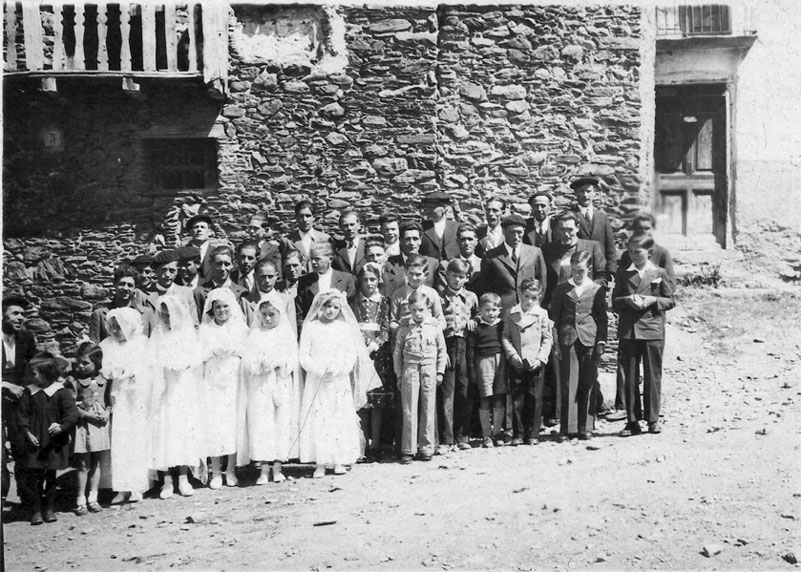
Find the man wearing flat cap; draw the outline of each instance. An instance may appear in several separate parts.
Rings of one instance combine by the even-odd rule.
[[[451,203],[451,196],[444,192],[436,191],[423,195],[420,206],[424,220],[419,254],[440,260],[447,260],[459,256],[460,252],[456,235],[460,224],[456,221],[445,218],[446,207]]]
[[[201,265],[199,272],[201,276],[201,282],[210,276],[212,263],[211,258],[211,252],[216,246],[225,245],[234,248],[228,241],[220,240],[215,240],[211,238],[213,222],[212,218],[207,214],[198,214],[193,216],[186,221],[185,228],[186,232],[190,234],[190,240],[184,245],[197,247],[200,251]]]
[[[26,318],[25,311],[30,305],[23,296],[13,295],[3,296],[2,306],[2,417],[7,439],[11,445],[11,455],[14,459],[22,452],[24,444],[24,436],[21,435],[17,425],[17,413],[18,401],[22,394],[26,383],[26,366],[36,352],[35,335],[24,327]],[[10,476],[7,468],[8,454],[3,444],[2,481],[2,497],[6,498],[10,485]]]
[[[193,246],[187,246],[176,249],[176,253],[178,258],[178,272],[176,280],[176,284],[188,287],[194,289],[200,284],[201,278],[200,273],[201,263],[201,257],[200,248]]]
[[[155,281],[155,271],[153,265],[153,255],[149,254],[138,255],[131,263],[131,265],[137,272],[136,287],[143,292],[146,292],[151,290]]]
[[[605,272],[608,281],[613,280],[617,267],[617,251],[615,246],[614,237],[609,219],[604,212],[595,208],[593,201],[602,184],[597,177],[582,177],[574,180],[570,186],[575,193],[577,205],[572,209],[579,215],[579,225],[578,238],[586,240],[594,240],[600,244],[604,253],[606,264]]]
[[[189,311],[193,318],[195,325],[199,325],[199,319],[197,305],[199,298],[192,289],[175,283],[178,271],[178,253],[174,250],[166,250],[158,253],[154,258],[154,265],[156,272],[156,282],[148,294],[147,302],[153,311],[157,313],[159,308],[159,298],[166,295],[171,295],[183,299],[186,303]]]
[[[486,253],[481,263],[480,282],[480,293],[493,292],[501,297],[504,316],[513,306],[519,302],[518,295],[520,285],[527,277],[539,280],[544,291],[547,284],[547,272],[542,252],[537,246],[523,244],[526,222],[520,215],[508,215],[501,223],[504,235],[504,242]]]

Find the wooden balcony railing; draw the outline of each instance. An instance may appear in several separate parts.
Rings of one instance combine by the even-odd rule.
[[[740,36],[753,34],[750,10],[746,5],[705,4],[695,4],[691,5],[665,6],[656,7],[656,18],[657,38],[676,38],[698,36],[718,36],[735,35]]]
[[[228,62],[227,25],[228,5],[225,1],[110,3],[46,3],[33,0],[5,3],[5,24],[3,32],[4,75],[36,75],[62,77],[68,75],[142,77],[202,77],[206,83],[226,83]]]

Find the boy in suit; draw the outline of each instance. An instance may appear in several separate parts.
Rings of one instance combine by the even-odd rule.
[[[311,249],[311,262],[312,272],[301,277],[298,284],[296,303],[298,330],[299,334],[302,327],[302,323],[309,309],[316,294],[334,289],[344,292],[349,300],[354,297],[356,292],[356,286],[354,276],[348,273],[335,270],[330,266],[334,257],[331,242],[325,241],[314,244]]]
[[[627,245],[627,251],[632,262],[631,266],[619,268],[612,298],[612,306],[619,314],[618,334],[619,338],[618,367],[622,374],[625,391],[624,398],[628,422],[620,436],[638,435],[642,432],[639,422],[641,417],[639,381],[639,364],[642,359],[644,372],[643,395],[644,414],[650,433],[661,433],[660,419],[662,360],[664,347],[666,312],[675,306],[673,285],[664,269],[656,267],[649,259],[654,245],[653,237],[641,234],[632,236]]]

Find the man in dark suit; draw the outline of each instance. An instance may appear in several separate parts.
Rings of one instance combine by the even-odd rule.
[[[17,411],[18,403],[26,384],[26,366],[36,352],[36,341],[33,333],[23,327],[26,319],[25,311],[30,305],[23,296],[9,295],[2,298],[2,417],[5,434],[3,441],[2,480],[2,498],[6,497],[10,487],[10,477],[7,466],[9,454],[5,447],[6,438],[11,446],[11,458],[17,458],[22,452],[24,444],[24,437],[18,429]]]
[[[256,242],[258,250],[257,260],[268,260],[272,261],[278,270],[278,275],[280,280],[282,273],[282,260],[279,243],[274,240],[268,240],[268,219],[266,214],[260,212],[253,215],[249,220],[246,230],[250,239]]]
[[[381,293],[389,298],[396,289],[406,285],[404,265],[408,256],[419,254],[422,232],[421,225],[414,221],[407,221],[400,226],[400,255],[389,257],[383,267]],[[424,284],[433,288],[437,275],[438,260],[431,257],[426,257],[427,273]]]
[[[348,273],[335,270],[330,266],[334,256],[330,242],[321,242],[313,246],[311,250],[311,264],[313,271],[301,277],[298,283],[297,295],[295,300],[298,325],[298,332],[300,332],[303,320],[311,306],[316,294],[334,289],[344,292],[349,300],[356,295],[356,286],[354,276]]]
[[[424,195],[420,204],[424,219],[419,254],[440,260],[447,260],[459,255],[459,249],[456,235],[459,225],[458,221],[450,220],[445,218],[446,207],[451,203],[451,197],[445,192],[436,191]]]
[[[541,304],[544,308],[548,308],[553,292],[557,285],[567,281],[570,277],[570,258],[575,251],[587,251],[591,254],[590,276],[594,281],[606,287],[606,262],[600,246],[597,242],[578,238],[578,230],[579,224],[578,217],[573,211],[565,211],[556,218],[556,233],[559,238],[558,241],[548,243],[541,247],[548,274],[548,283],[543,296]]]
[[[499,197],[492,197],[485,203],[485,214],[486,224],[482,225],[477,228],[477,244],[475,250],[475,254],[479,257],[483,257],[490,250],[502,244],[504,240],[503,231],[501,223],[506,213],[507,205],[505,201]]]
[[[216,246],[226,245],[233,248],[230,242],[225,240],[212,239],[213,219],[207,214],[198,214],[188,219],[185,224],[185,228],[192,238],[184,246],[194,246],[200,249],[201,265],[199,272],[201,276],[201,281],[208,279],[211,273],[211,253]]]
[[[538,247],[522,244],[525,230],[525,220],[518,215],[509,215],[503,219],[502,224],[504,235],[504,243],[487,252],[481,263],[479,292],[494,292],[501,297],[503,314],[508,313],[509,309],[519,302],[519,287],[524,279],[533,278],[539,280],[543,287],[547,287],[547,273],[544,259],[541,251]]]
[[[202,322],[202,315],[208,293],[215,288],[229,288],[234,294],[237,301],[248,292],[244,287],[239,285],[231,279],[231,273],[233,269],[234,254],[232,249],[227,246],[218,246],[211,253],[212,266],[211,275],[209,279],[199,285],[195,290],[196,302],[198,310],[198,317]]]
[[[610,222],[606,214],[594,206],[593,202],[601,186],[600,180],[594,177],[582,177],[573,181],[570,186],[575,192],[577,204],[573,209],[579,216],[579,228],[578,237],[585,240],[593,240],[599,243],[603,250],[606,261],[606,270],[607,278],[610,282],[614,278],[617,268],[617,252]]]
[[[331,238],[327,233],[318,230],[314,228],[315,216],[314,204],[308,200],[302,200],[295,204],[294,210],[297,228],[281,239],[280,244],[281,257],[285,257],[290,250],[295,250],[299,251],[307,262],[306,272],[311,272],[310,253],[312,246],[320,242],[330,243]]]
[[[200,314],[202,310],[202,297],[198,291],[199,287],[194,290],[189,287],[180,285],[175,282],[178,272],[178,254],[176,250],[166,250],[158,253],[154,258],[154,265],[156,272],[156,281],[148,292],[145,302],[158,316],[159,304],[158,299],[165,295],[172,295],[183,299],[186,303],[188,310],[197,326],[199,322]]]
[[[460,254],[457,258],[466,262],[469,267],[468,279],[464,287],[468,290],[475,293],[478,287],[480,280],[480,276],[481,258],[476,255],[475,251],[477,243],[476,230],[475,226],[470,223],[462,223],[457,232],[457,239],[460,249]],[[438,275],[435,281],[438,292],[444,292],[447,288],[447,268],[450,260],[444,260],[439,263],[437,273]]]
[[[543,245],[558,240],[555,230],[555,221],[551,214],[552,196],[547,192],[542,191],[534,193],[530,198],[528,202],[532,209],[532,218],[527,220],[526,233],[524,237],[524,243],[533,245],[542,248]]]
[[[332,262],[332,268],[342,272],[347,272],[355,275],[364,263],[365,249],[365,242],[361,234],[361,226],[358,213],[350,208],[341,212],[339,220],[339,228],[343,238],[334,242],[334,256]]]
[[[258,245],[255,241],[249,240],[245,240],[236,247],[236,259],[237,267],[231,271],[231,280],[235,283],[242,287],[248,292],[254,293],[258,291],[254,272],[256,264],[258,260]]]
[[[113,295],[108,304],[97,307],[92,313],[89,320],[89,337],[92,342],[99,343],[109,335],[106,323],[106,318],[110,310],[123,307],[130,307],[138,311],[142,317],[144,335],[149,337],[156,325],[156,317],[149,304],[145,301],[146,295],[136,288],[136,279],[137,273],[135,269],[127,264],[123,263],[115,267],[113,276],[114,284]]]

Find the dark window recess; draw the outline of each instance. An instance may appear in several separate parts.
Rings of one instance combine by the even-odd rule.
[[[711,4],[707,5],[679,6],[679,20],[681,32],[686,35],[731,34],[731,25],[728,5]]]
[[[148,142],[153,191],[211,190],[216,188],[217,180],[217,158],[216,139],[155,139]]]

